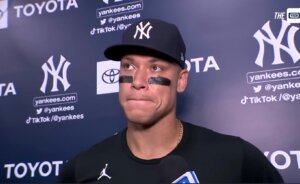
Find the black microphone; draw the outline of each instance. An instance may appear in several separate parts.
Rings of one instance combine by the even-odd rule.
[[[184,158],[180,156],[176,155],[169,155],[162,159],[159,165],[159,171],[160,183],[199,183],[199,181],[194,171],[191,171],[188,164]]]

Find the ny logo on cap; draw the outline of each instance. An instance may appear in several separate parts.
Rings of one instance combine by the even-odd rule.
[[[148,40],[150,37],[150,31],[153,27],[151,26],[150,22],[148,22],[144,25],[143,26],[143,22],[141,22],[136,26],[136,30],[134,35],[134,39],[137,39],[137,36],[138,38],[139,39],[143,39],[145,36]],[[139,38],[138,36],[139,35]]]

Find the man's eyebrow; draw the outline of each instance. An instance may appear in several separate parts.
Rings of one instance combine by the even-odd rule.
[[[152,58],[148,61],[153,62],[165,62],[161,59],[157,58]]]
[[[129,61],[133,61],[134,59],[132,57],[128,56],[124,56],[121,60],[121,61],[124,60]]]
[[[155,57],[151,58],[148,60],[148,61],[152,63],[164,63],[168,61]],[[127,61],[132,62],[136,60],[132,57],[130,56],[129,56],[125,56],[120,60],[123,61]]]
[[[150,62],[155,63],[170,63],[166,60],[158,57],[151,57],[153,58],[149,59]]]

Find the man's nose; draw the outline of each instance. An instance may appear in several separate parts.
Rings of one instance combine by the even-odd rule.
[[[143,89],[148,87],[148,77],[146,71],[142,70],[137,70],[134,75],[133,77],[133,81],[132,84],[133,88],[138,89]]]

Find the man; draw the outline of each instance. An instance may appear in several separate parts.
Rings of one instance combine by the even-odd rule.
[[[277,171],[257,148],[238,137],[224,135],[179,120],[176,116],[176,94],[184,91],[187,85],[188,77],[188,72],[185,68],[185,45],[178,29],[175,25],[157,19],[145,19],[132,25],[124,32],[121,44],[110,47],[105,50],[105,56],[113,60],[120,61],[119,100],[127,119],[128,127],[120,133],[111,137],[83,152],[67,163],[60,177],[60,182],[87,182],[110,183],[156,183],[165,182],[170,183],[176,180],[191,182],[220,182],[224,183],[257,182],[284,182]],[[176,158],[168,164],[161,164],[171,155],[176,155],[183,159],[189,165],[186,171],[169,176],[163,176],[169,172],[178,169],[181,165],[176,165]]]

